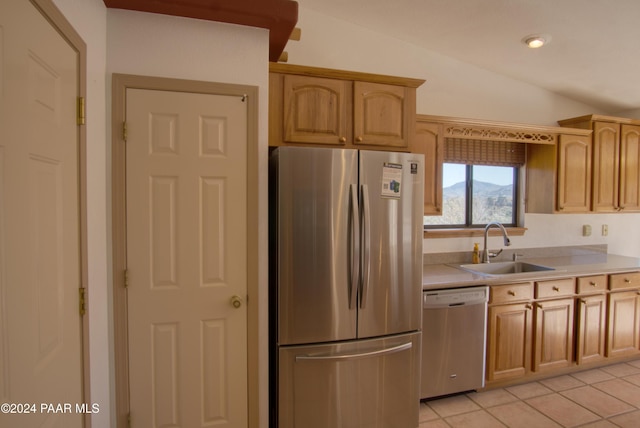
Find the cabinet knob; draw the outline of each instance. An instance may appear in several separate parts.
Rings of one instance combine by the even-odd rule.
[[[347,138],[343,136],[344,137],[340,137],[339,140],[339,142],[344,143],[348,140],[345,139]]]
[[[552,287],[553,291],[558,292],[561,290],[556,286],[554,286]]]
[[[590,281],[590,284],[592,287],[596,287],[597,285],[597,283],[593,281]]]
[[[506,293],[511,296],[515,296],[516,294],[514,291],[510,290]]]
[[[624,281],[625,283],[630,284],[631,282],[631,280],[627,278],[625,278]]]
[[[525,308],[529,310],[532,309],[532,305],[531,304],[527,304],[526,303]]]
[[[363,141],[363,137],[361,136],[357,136],[356,139],[357,142],[361,142]]]

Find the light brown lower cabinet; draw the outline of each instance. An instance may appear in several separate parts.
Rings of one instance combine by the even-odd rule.
[[[573,360],[574,318],[574,298],[568,298],[539,302],[536,301],[534,318],[535,322],[534,355],[533,371],[539,372],[571,366]]]
[[[517,379],[531,372],[532,348],[533,316],[531,301],[533,297],[533,282],[490,286],[488,317],[488,330],[486,380],[495,381],[509,379]]]
[[[534,304],[535,309],[534,316],[535,329],[533,371],[538,372],[546,371],[570,366],[573,362],[574,336],[574,327],[575,323],[574,312],[575,278],[570,278],[543,281],[536,281],[535,286],[535,298],[538,299]]]
[[[605,293],[600,295],[582,296],[577,299],[577,309],[578,313],[577,320],[576,353],[576,361],[578,365],[605,360],[605,352],[606,318],[607,299]]]
[[[494,306],[489,307],[489,329],[487,351],[488,353],[486,375],[487,380],[492,381],[523,377],[531,371],[532,341],[532,305],[527,302]]]
[[[611,358],[628,356],[640,354],[640,293],[637,289],[632,291],[611,292],[608,297],[608,316],[607,357]]]
[[[618,358],[640,355],[640,271],[619,274],[590,276],[490,286],[488,315],[486,380],[489,387],[493,383],[505,384],[519,382],[535,374],[550,374],[576,366],[576,371],[584,364],[606,364]]]

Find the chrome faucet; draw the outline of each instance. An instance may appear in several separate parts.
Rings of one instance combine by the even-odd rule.
[[[482,256],[482,263],[490,263],[490,258],[495,257],[501,253],[503,249],[501,249],[496,253],[490,253],[487,247],[488,230],[493,226],[498,227],[502,232],[504,240],[504,246],[510,246],[511,243],[506,230],[503,225],[498,222],[491,222],[486,225],[484,232],[484,248]]]

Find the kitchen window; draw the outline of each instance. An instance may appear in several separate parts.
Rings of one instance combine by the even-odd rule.
[[[488,222],[497,221],[508,227],[516,227],[519,223],[519,208],[518,204],[520,167],[524,165],[525,153],[524,144],[520,143],[485,141],[457,139],[446,139],[443,170],[443,195],[441,216],[424,216],[425,229],[483,228]]]

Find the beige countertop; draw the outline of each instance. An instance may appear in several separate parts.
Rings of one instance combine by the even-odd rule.
[[[602,253],[597,254],[551,257],[519,258],[520,261],[551,267],[556,270],[551,271],[522,273],[494,276],[476,274],[457,268],[455,264],[424,264],[423,269],[423,290],[432,290],[446,288],[454,288],[478,285],[490,285],[537,280],[543,280],[573,276],[584,276],[598,274],[605,274],[640,270],[640,259],[636,258],[611,254]]]

